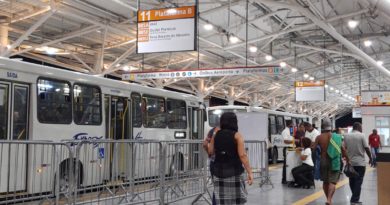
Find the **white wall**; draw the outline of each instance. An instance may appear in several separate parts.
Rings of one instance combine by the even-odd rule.
[[[379,106],[377,107],[362,107],[362,123],[363,133],[367,136],[372,133],[372,130],[376,128],[375,122],[375,118],[381,116],[383,117],[390,116],[390,107],[386,106],[381,107]]]

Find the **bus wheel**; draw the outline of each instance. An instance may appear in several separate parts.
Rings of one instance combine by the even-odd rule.
[[[274,147],[272,153],[272,163],[275,164],[278,162],[278,151],[277,147]]]

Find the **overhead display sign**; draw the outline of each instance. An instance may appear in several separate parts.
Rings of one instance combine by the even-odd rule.
[[[269,74],[276,75],[281,72],[281,67],[258,66],[260,67],[245,67],[225,68],[203,69],[194,70],[176,71],[172,71],[150,72],[134,72],[127,74],[123,74],[122,77],[123,80],[135,80],[156,79],[179,78],[184,78],[207,77],[230,76],[240,75],[263,74]]]
[[[146,10],[138,11],[137,49],[137,53],[150,53],[165,52],[188,51],[192,51],[196,50],[196,6],[186,6],[185,7],[161,9],[155,10]]]
[[[325,83],[324,79],[319,81],[299,81],[295,82],[295,91],[296,101],[325,101]]]
[[[353,107],[352,110],[352,117],[355,118],[362,118],[362,111],[361,107]]]
[[[390,106],[390,91],[362,91],[361,94],[361,105],[364,106]]]

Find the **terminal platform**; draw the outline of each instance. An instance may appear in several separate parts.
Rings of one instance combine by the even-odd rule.
[[[281,164],[274,166],[270,166],[270,171],[271,181],[273,182],[274,188],[266,185],[260,188],[257,180],[253,185],[248,187],[248,205],[266,204],[269,205],[279,205],[283,204],[288,205],[323,205],[326,201],[322,188],[322,181],[315,181],[315,189],[313,188],[309,189],[293,188],[281,184],[282,168]],[[367,167],[366,173],[362,187],[362,191],[360,201],[364,204],[371,205],[378,204],[377,199],[377,176],[375,168]],[[337,184],[337,188],[333,198],[333,205],[345,205],[350,204],[349,201],[351,194],[348,178],[343,174],[340,179],[339,183]],[[190,204],[190,200],[185,202],[177,203],[177,205],[182,204]],[[208,204],[204,201],[200,201],[195,205]]]

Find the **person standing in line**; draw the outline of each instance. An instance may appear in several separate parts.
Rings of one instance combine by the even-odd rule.
[[[320,146],[321,152],[320,167],[321,179],[323,182],[323,190],[326,196],[327,200],[326,205],[332,205],[332,199],[336,189],[336,185],[338,181],[340,176],[340,154],[345,157],[347,162],[349,162],[349,158],[346,154],[345,148],[342,146],[341,139],[341,135],[332,135],[331,130],[332,130],[331,123],[330,119],[323,119],[321,127],[321,133],[316,139],[314,143],[314,147]],[[339,157],[333,157],[335,156],[330,157],[330,154],[335,155]],[[335,150],[340,151],[337,153],[335,153]],[[331,149],[328,148],[331,147]],[[328,151],[331,150],[331,152]]]
[[[244,140],[242,136],[238,131],[237,116],[231,112],[225,112],[220,119],[220,130],[216,133],[215,137],[211,139],[211,142],[208,146],[207,150],[209,155],[215,155],[214,172],[214,192],[216,200],[216,204],[245,204],[247,201],[247,193],[244,178],[244,167],[247,172],[247,179],[250,186],[253,182],[253,175],[245,149],[244,144]]]
[[[372,133],[369,137],[369,144],[371,148],[373,163],[372,161],[372,166],[375,167],[376,167],[376,157],[379,152],[379,148],[381,149],[382,147],[380,139],[380,137],[377,133],[377,131],[375,128]]]
[[[358,174],[358,176],[349,178],[349,183],[352,194],[350,201],[351,205],[362,204],[359,200],[360,200],[361,188],[363,181],[365,173],[366,167],[366,163],[364,154],[366,153],[369,158],[369,164],[373,163],[372,162],[372,158],[368,144],[366,138],[362,132],[362,124],[356,121],[353,125],[353,129],[352,133],[344,134],[344,141],[347,151],[348,156],[350,159],[350,163]]]
[[[305,122],[304,124],[306,132],[305,135],[305,137],[311,139],[312,142],[314,143],[317,136],[319,136],[321,134],[318,130],[313,127],[313,125],[308,122]]]
[[[211,140],[215,137],[216,133],[220,130],[219,125],[218,126],[211,128],[206,137],[206,138],[203,143],[203,148],[204,148],[207,153],[208,151],[208,147],[211,142]],[[214,167],[215,155],[209,155],[209,168],[212,181],[213,181],[214,169]],[[216,202],[214,193],[213,192],[212,199],[212,205],[216,205]]]
[[[287,176],[286,169],[286,155],[287,149],[288,147],[292,147],[295,142],[294,138],[291,135],[291,131],[290,131],[293,126],[293,124],[291,120],[286,120],[286,126],[284,130],[283,130],[281,134],[285,144],[286,144],[284,148],[283,149],[283,158],[284,156],[283,163],[282,180],[282,184],[287,184],[287,183],[286,174]]]
[[[305,136],[305,130],[306,132],[303,121],[302,124],[301,122],[298,126],[298,128],[294,136],[295,140],[296,140],[295,145],[296,143],[296,147],[301,147],[301,142],[302,140]]]

